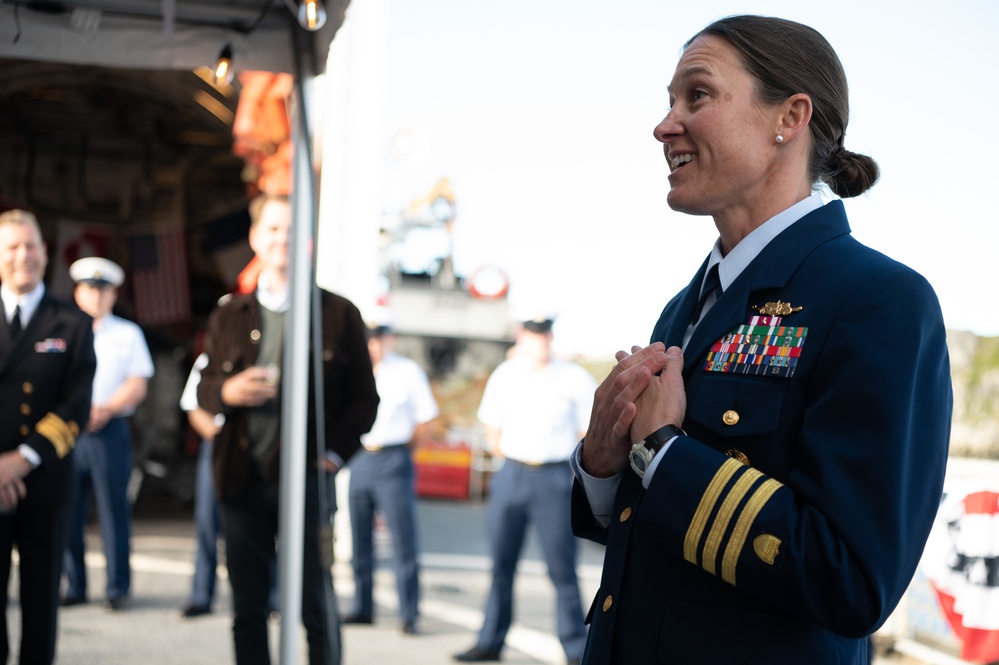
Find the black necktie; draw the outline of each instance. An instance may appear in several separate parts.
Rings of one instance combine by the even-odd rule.
[[[10,322],[10,335],[12,340],[16,338],[20,334],[22,327],[21,322],[19,305],[16,305],[14,311],[13,316]]]
[[[692,318],[692,323],[696,325],[700,320],[703,308],[709,294],[714,293],[717,299],[722,294],[722,289],[718,272],[718,263],[711,267],[706,277],[697,303],[694,310]]]

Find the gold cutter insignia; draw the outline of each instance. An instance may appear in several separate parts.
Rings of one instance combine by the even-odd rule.
[[[752,309],[766,316],[785,316],[792,313],[798,312],[802,310],[802,306],[794,307],[789,303],[778,300],[777,302],[767,302],[762,307],[758,306],[752,306]]]

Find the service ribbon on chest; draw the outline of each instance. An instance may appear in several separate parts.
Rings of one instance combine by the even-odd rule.
[[[793,375],[807,335],[807,327],[782,326],[782,318],[777,316],[753,316],[748,323],[739,326],[714,343],[706,358],[705,371],[784,377],[789,378]]]

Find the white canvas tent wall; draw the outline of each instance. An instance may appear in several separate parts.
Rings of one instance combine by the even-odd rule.
[[[314,77],[324,71],[331,40],[342,23],[349,0],[327,1],[328,22],[314,34],[301,30],[293,13],[295,1],[275,0],[0,0],[0,57],[124,68],[192,70],[215,62],[222,47],[231,43],[236,69],[288,72],[296,76],[298,98],[291,128],[294,150],[292,203],[295,220],[291,254],[292,305],[286,323],[285,347],[286,369],[283,410],[290,427],[283,428],[282,471],[280,600],[282,617],[280,663],[298,663],[301,580],[300,570],[304,506],[305,452],[308,387],[309,310],[314,277],[310,257],[317,202],[308,118],[309,92]]]

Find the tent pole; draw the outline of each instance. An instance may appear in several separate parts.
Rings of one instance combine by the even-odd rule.
[[[313,278],[311,251],[316,213],[316,195],[307,112],[310,102],[307,83],[313,80],[312,71],[304,71],[308,64],[300,55],[296,59],[295,92],[291,125],[293,146],[291,203],[293,217],[289,263],[291,303],[285,319],[284,356],[285,379],[283,385],[279,531],[279,605],[281,616],[279,638],[279,664],[296,665],[299,661],[305,497],[307,438],[308,433],[310,318]],[[297,34],[292,34],[297,55],[301,46]]]

